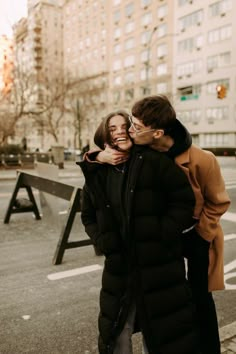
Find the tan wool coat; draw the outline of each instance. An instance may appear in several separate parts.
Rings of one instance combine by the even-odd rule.
[[[194,191],[196,202],[194,213],[194,217],[199,219],[196,229],[200,236],[211,243],[209,253],[209,268],[208,273],[209,287],[209,291],[224,289],[224,237],[222,228],[220,224],[220,218],[227,210],[230,204],[230,200],[225,188],[223,177],[222,177],[219,164],[215,156],[211,152],[203,150],[193,144],[190,148],[175,158],[176,165],[179,165],[188,177]]]

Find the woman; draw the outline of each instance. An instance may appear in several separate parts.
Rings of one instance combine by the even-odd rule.
[[[85,176],[85,185],[83,191],[82,210],[81,217],[86,231],[97,250],[105,256],[100,297],[99,332],[99,353],[104,354],[112,353],[117,354],[132,353],[131,336],[136,323],[143,334],[147,353],[152,354],[199,354],[194,322],[194,312],[189,288],[185,276],[185,269],[182,254],[180,233],[192,224],[192,215],[195,202],[192,190],[184,173],[169,159],[164,155],[142,146],[133,146],[128,134],[129,122],[127,112],[119,111],[110,114],[106,117],[97,130],[94,138],[95,144],[102,148],[107,144],[114,146],[119,150],[131,150],[129,161],[116,166],[89,163],[85,161],[79,163]],[[151,130],[144,130],[141,134],[149,134]]]

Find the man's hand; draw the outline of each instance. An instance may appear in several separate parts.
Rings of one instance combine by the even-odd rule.
[[[103,151],[99,152],[99,153],[96,158],[97,161],[101,163],[107,163],[112,165],[116,165],[127,161],[129,158],[129,154],[128,152],[124,152],[118,151],[115,149],[114,149],[107,145]]]

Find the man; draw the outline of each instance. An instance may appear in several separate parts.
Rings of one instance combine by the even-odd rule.
[[[187,175],[194,191],[196,202],[194,213],[196,224],[194,228],[183,234],[183,241],[184,255],[187,259],[188,271],[188,278],[191,286],[197,309],[197,313],[203,354],[220,354],[220,343],[216,310],[211,291],[224,289],[223,256],[223,232],[219,222],[221,217],[227,210],[230,204],[230,200],[225,188],[219,165],[215,156],[211,153],[203,150],[193,144],[189,133],[176,117],[175,111],[167,97],[159,95],[144,98],[134,104],[130,121],[129,133],[135,144],[142,145],[149,145],[152,149],[166,153],[170,157],[182,168]],[[108,147],[103,151],[99,153],[96,158],[98,162],[115,164],[128,159],[127,155],[113,150]],[[146,134],[142,133],[145,128]]]

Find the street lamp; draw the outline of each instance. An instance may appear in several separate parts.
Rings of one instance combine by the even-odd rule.
[[[145,89],[145,93],[148,93],[149,95],[149,76],[150,60],[150,56],[152,40],[154,34],[158,28],[158,26],[155,26],[152,30],[151,34],[150,35],[149,41],[147,43],[147,55],[145,75],[146,80]]]

